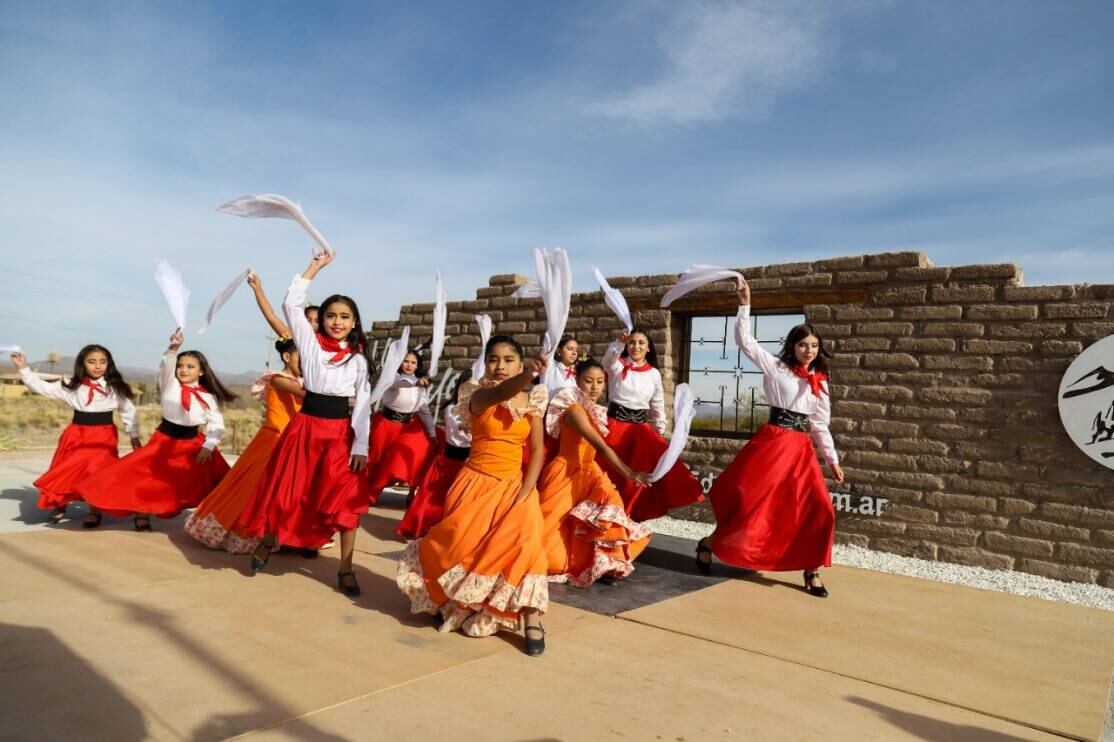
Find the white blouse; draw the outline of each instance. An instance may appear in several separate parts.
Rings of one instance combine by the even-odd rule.
[[[664,391],[660,371],[655,368],[645,371],[630,370],[624,380],[623,375],[624,368],[620,360],[624,347],[623,343],[617,341],[610,343],[602,362],[608,378],[608,401],[633,410],[649,410],[649,419],[652,426],[659,434],[664,435],[667,425],[664,400]]]
[[[444,421],[445,439],[447,444],[461,448],[469,448],[472,442],[470,432],[463,428],[460,421],[455,412],[453,405],[445,409],[444,416]]]
[[[575,367],[570,367],[566,366],[561,362],[554,359],[546,368],[542,380],[548,391],[550,399],[562,390],[569,387],[576,386],[576,380]]]
[[[140,435],[138,416],[135,405],[127,398],[118,396],[114,390],[108,386],[103,377],[92,382],[107,393],[105,395],[94,391],[92,400],[89,401],[89,388],[81,384],[75,391],[64,387],[61,381],[53,382],[46,382],[28,368],[22,368],[19,372],[21,379],[26,387],[32,391],[43,396],[64,401],[75,411],[96,413],[118,411],[125,430],[129,437],[137,439]]]
[[[384,393],[381,401],[383,405],[400,414],[417,414],[430,438],[435,436],[435,426],[429,406],[429,386],[419,386],[417,376],[399,373],[395,381]]]
[[[370,386],[366,359],[360,354],[345,358],[335,364],[329,360],[334,354],[321,348],[316,336],[316,330],[310,325],[303,312],[307,288],[312,282],[300,275],[296,275],[284,298],[283,310],[300,355],[305,390],[318,394],[343,397],[356,397],[350,423],[356,435],[350,451],[352,455],[366,456],[368,451],[368,439],[370,420]],[[346,341],[340,341],[340,348],[347,348]]]
[[[181,404],[182,387],[176,377],[177,352],[168,349],[161,360],[159,372],[160,399],[163,418],[172,423],[184,426],[206,426],[206,435],[203,447],[211,451],[219,445],[224,429],[224,420],[217,401],[209,392],[201,390],[200,397],[208,406],[208,410],[194,397],[188,412]]]
[[[838,463],[838,457],[829,428],[831,405],[829,394],[813,395],[808,380],[797,376],[780,359],[761,347],[751,330],[750,315],[750,304],[739,306],[735,328],[735,337],[738,347],[763,372],[763,388],[768,403],[772,406],[808,415],[813,442],[830,466]],[[829,392],[827,381],[822,382],[824,391]]]

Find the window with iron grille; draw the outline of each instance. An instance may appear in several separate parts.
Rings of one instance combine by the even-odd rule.
[[[762,373],[736,346],[734,338],[735,315],[693,315],[685,320],[686,338],[684,363],[681,380],[689,383],[697,397],[696,417],[692,423],[691,434],[716,437],[749,438],[768,418],[768,404],[762,388]],[[751,316],[752,329],[761,346],[776,356],[780,351],[785,337],[792,327],[805,322],[804,314],[762,314]]]

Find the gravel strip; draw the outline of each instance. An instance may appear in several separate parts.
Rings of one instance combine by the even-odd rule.
[[[1022,572],[998,570],[926,560],[873,551],[860,547],[836,544],[833,550],[833,563],[841,565],[915,577],[971,587],[1114,611],[1114,590],[1092,584],[1063,582]],[[654,532],[695,540],[711,534],[714,525],[664,517],[646,522]]]

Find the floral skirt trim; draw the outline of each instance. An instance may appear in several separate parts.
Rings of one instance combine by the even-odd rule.
[[[187,520],[184,526],[185,532],[199,542],[213,549],[222,549],[231,554],[245,554],[253,552],[259,542],[258,538],[244,538],[227,529],[218,521],[216,517],[210,514],[201,518],[191,515]]]
[[[610,504],[601,504],[583,499],[569,511],[568,517],[576,522],[573,531],[573,538],[591,543],[593,548],[593,561],[578,572],[551,576],[550,582],[566,582],[576,587],[587,587],[604,575],[611,574],[623,579],[634,571],[633,560],[626,551],[629,545],[649,538],[651,534],[650,528],[631,519],[623,508]],[[625,537],[620,536],[616,531],[625,532]]]
[[[396,582],[401,591],[411,599],[411,613],[441,614],[444,620],[439,630],[446,633],[460,629],[466,635],[476,637],[491,636],[499,630],[515,631],[518,627],[518,618],[523,610],[533,609],[543,614],[548,610],[548,583],[545,575],[525,575],[519,585],[512,585],[501,575],[481,575],[467,572],[459,563],[438,577],[437,582],[450,600],[439,606],[434,604],[428,592],[419,557],[419,550],[422,538],[409,543],[399,560]]]

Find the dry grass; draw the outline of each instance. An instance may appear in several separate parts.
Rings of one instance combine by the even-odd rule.
[[[62,431],[72,418],[72,410],[63,403],[35,395],[11,399],[0,399],[0,451],[22,450],[53,447]],[[221,449],[230,453],[239,453],[257,432],[263,420],[263,407],[252,402],[249,406],[237,405],[224,411],[226,428]],[[140,424],[143,439],[147,440],[161,419],[160,405],[151,403],[139,406]],[[131,450],[121,429],[121,447]]]

